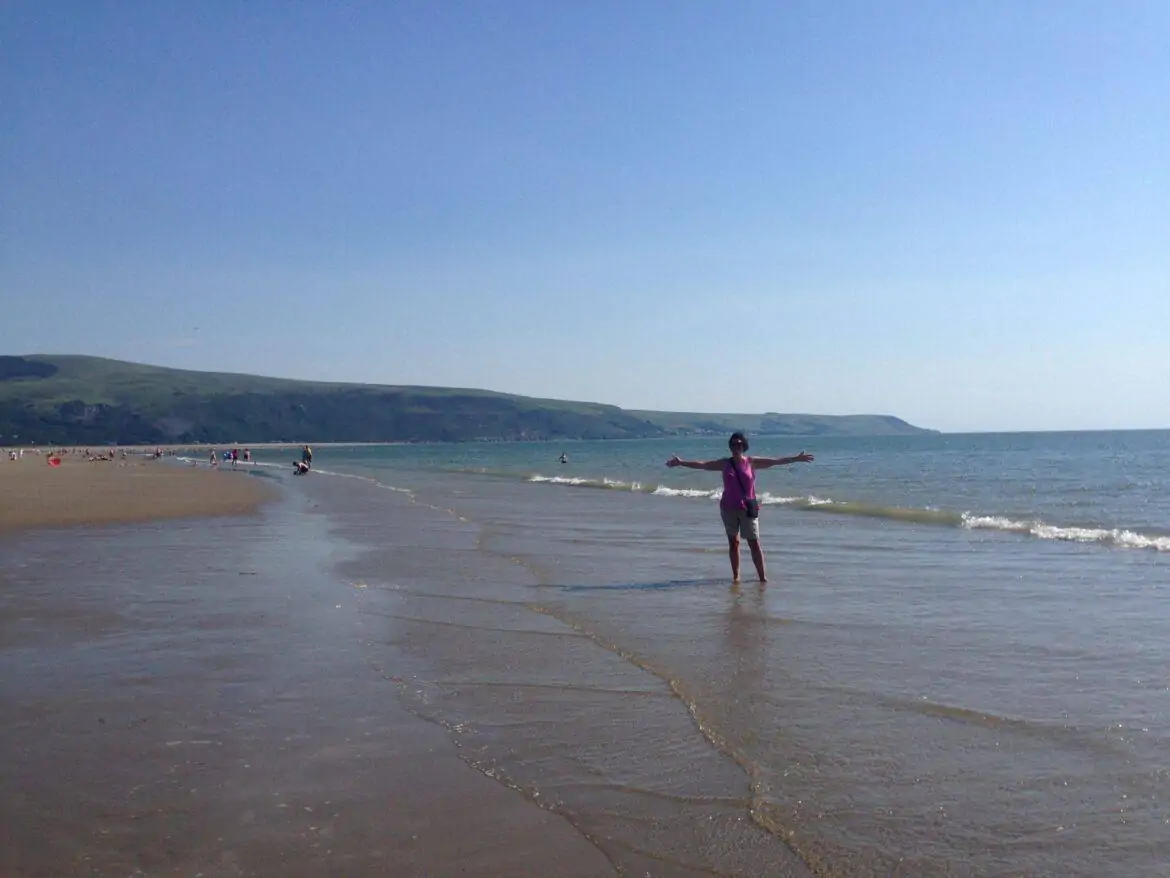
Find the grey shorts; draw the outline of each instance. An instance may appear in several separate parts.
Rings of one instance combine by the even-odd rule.
[[[746,540],[759,541],[759,522],[758,518],[753,519],[748,517],[745,509],[734,510],[720,509],[721,518],[727,535],[731,537],[737,534]]]

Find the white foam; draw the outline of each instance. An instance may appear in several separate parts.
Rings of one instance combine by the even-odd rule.
[[[807,502],[811,504],[813,498],[796,497],[773,495],[767,492],[763,492],[757,496],[761,504],[766,505],[787,505],[798,504]]]
[[[255,461],[246,461],[240,460],[234,468],[238,471],[246,471],[255,467],[261,467],[273,469],[286,469],[289,464],[278,464],[273,462]],[[195,457],[178,455],[173,459],[187,464],[208,466],[209,462],[206,456]],[[216,468],[227,470],[232,468],[230,460],[226,461],[217,457]]]
[[[1151,548],[1161,552],[1170,552],[1170,536],[1153,537],[1139,534],[1126,530],[1116,530],[1112,532],[1114,541],[1119,545],[1129,548]]]
[[[592,481],[584,478],[576,477],[551,477],[539,475],[534,475],[529,478],[529,482],[540,483],[557,484],[575,486],[584,485],[593,483]]]
[[[1144,535],[1124,528],[1103,528],[1051,525],[1039,520],[1016,520],[1002,516],[977,516],[964,513],[962,525],[970,529],[991,529],[1019,533],[1026,533],[1040,539],[1084,543],[1097,543],[1124,548],[1151,549],[1161,552],[1170,552],[1170,537]]]
[[[1077,542],[1098,542],[1107,540],[1111,532],[1103,529],[1075,527],[1059,527],[1037,523],[1030,531],[1034,536],[1043,539],[1063,540]]]
[[[688,489],[690,488],[677,489],[664,486],[658,486],[651,493],[657,496],[691,498],[717,500],[721,497],[721,490]]]
[[[578,487],[601,488],[623,490],[635,492],[642,491],[644,486],[639,482],[628,482],[607,477],[597,478],[550,476],[536,474],[528,478],[528,482]]]
[[[1139,534],[1129,530],[1117,528],[1109,529],[1074,527],[1062,527],[1040,524],[1031,530],[1038,538],[1082,542],[1099,542],[1125,548],[1153,549],[1160,552],[1170,550],[1170,537],[1156,537]]]
[[[1038,523],[1027,521],[1018,521],[1001,516],[977,516],[965,512],[962,517],[962,526],[968,529],[989,529],[1013,532],[1029,532]]]

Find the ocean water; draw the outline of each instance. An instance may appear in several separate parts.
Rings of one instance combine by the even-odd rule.
[[[771,582],[732,585],[717,508],[719,474],[665,468],[669,455],[706,459],[726,454],[722,439],[318,448],[312,476],[294,480],[283,459],[260,457],[311,500],[347,549],[335,572],[362,601],[367,655],[418,713],[446,726],[467,762],[576,824],[628,874],[779,874],[780,855],[790,849],[817,875],[1167,875],[1170,853],[1170,431],[1039,434],[935,435],[865,439],[758,439],[749,453],[776,456],[808,450],[817,462],[760,472],[762,538]]]

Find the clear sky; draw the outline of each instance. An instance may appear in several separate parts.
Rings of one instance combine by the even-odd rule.
[[[867,0],[347,2],[76,2],[0,2],[0,353],[85,353],[170,366],[328,380],[451,385],[681,411],[884,413],[943,430],[1170,427],[1170,2]]]

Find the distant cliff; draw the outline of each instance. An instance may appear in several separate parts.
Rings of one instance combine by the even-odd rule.
[[[755,435],[885,435],[929,432],[890,416],[688,414],[625,410],[605,404],[540,399],[471,389],[327,383],[172,369],[85,356],[34,355],[26,357],[0,356],[0,446],[22,444],[166,444],[290,442],[475,441],[641,438],[748,430]]]

